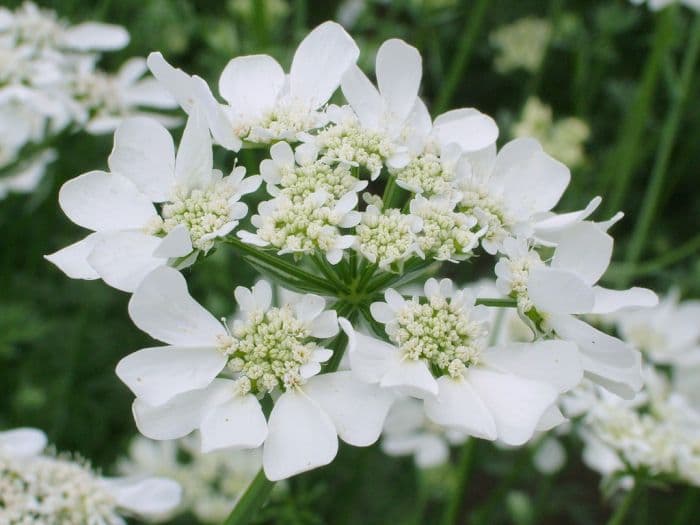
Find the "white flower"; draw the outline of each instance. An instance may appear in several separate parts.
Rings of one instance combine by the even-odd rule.
[[[143,476],[119,478],[104,478],[97,475],[86,462],[74,457],[42,455],[46,442],[46,436],[37,429],[21,428],[0,433],[0,520],[3,524],[14,525],[33,523],[97,523],[107,525],[124,525],[123,513],[153,520],[165,517],[180,502],[181,488],[176,482],[165,478],[148,478]]]
[[[549,211],[556,205],[569,183],[570,175],[568,168],[545,153],[537,141],[530,139],[517,139],[505,145],[496,156],[495,145],[471,157],[469,162],[459,162],[455,186],[463,197],[457,209],[477,216],[480,226],[488,229],[481,239],[481,244],[488,253],[493,254],[500,250],[505,239],[519,235],[531,235],[538,215]]]
[[[148,69],[144,58],[133,58],[126,61],[114,75],[95,70],[91,63],[85,70],[81,71],[76,81],[76,94],[90,115],[85,125],[86,131],[92,134],[102,134],[114,131],[125,118],[131,116],[149,116],[168,126],[179,123],[179,119],[163,116],[156,113],[143,111],[143,108],[168,109],[176,107],[177,103],[154,78],[142,78]]]
[[[386,302],[372,303],[371,315],[384,326],[391,344],[356,332],[349,323],[340,321],[350,340],[348,349],[352,369],[363,381],[423,399],[427,417],[435,423],[474,436],[492,440],[498,439],[509,445],[520,445],[527,441],[540,426],[548,423],[548,416],[552,411],[557,412],[553,405],[559,394],[570,389],[580,381],[582,373],[575,346],[563,341],[542,341],[524,344],[512,343],[486,349],[485,313],[474,307],[474,299],[465,292],[455,290],[448,278],[439,282],[430,278],[425,285],[425,299],[414,298],[407,300],[390,288],[385,294]]]
[[[649,290],[635,287],[624,291],[612,290],[596,285],[610,264],[614,240],[593,223],[581,222],[570,228],[555,250],[549,265],[541,261],[537,253],[529,250],[526,242],[509,239],[504,245],[505,255],[496,265],[497,285],[501,293],[516,298],[521,316],[536,329],[553,332],[559,337],[576,343],[587,376],[622,396],[631,397],[641,386],[641,356],[637,350],[577,319],[574,314],[608,314],[630,306],[654,306],[658,300],[655,294]]]
[[[263,160],[260,165],[260,173],[267,185],[267,192],[274,196],[283,193],[292,200],[300,200],[320,190],[329,194],[335,199],[340,199],[349,192],[358,192],[367,187],[367,181],[362,181],[353,175],[349,165],[345,163],[339,163],[332,165],[325,156],[319,159],[317,149],[312,144],[303,144],[297,147],[295,153],[287,142],[281,141],[274,144],[270,149],[270,159]]]
[[[640,350],[653,362],[663,364],[683,364],[697,361],[700,356],[700,301],[679,301],[679,290],[673,290],[654,308],[620,310],[615,316],[616,325],[622,339]]]
[[[495,69],[500,72],[505,73],[521,68],[533,74],[540,69],[543,60],[552,34],[552,24],[547,20],[530,17],[526,17],[504,26],[498,28],[489,35],[490,43],[499,50],[495,62]]]
[[[357,225],[355,246],[358,252],[372,263],[377,264],[380,268],[385,269],[405,261],[415,254],[423,256],[418,243],[417,233],[421,231],[422,223],[420,218],[411,214],[402,214],[400,210],[394,209],[381,210],[374,205],[369,205],[362,214],[361,222]]]
[[[32,45],[39,47],[55,47],[75,51],[108,51],[121,49],[129,43],[129,34],[124,28],[116,25],[91,22],[87,22],[71,27],[57,19],[56,15],[53,11],[40,9],[32,2],[24,2],[21,8],[13,12],[5,8],[0,8],[0,37],[7,37],[18,43]]]
[[[422,228],[418,236],[418,245],[422,253],[438,260],[445,260],[456,262],[470,257],[484,231],[475,232],[471,230],[478,224],[475,217],[455,211],[455,206],[460,199],[459,195],[454,194],[450,196],[440,196],[427,199],[418,194],[410,203],[410,213],[422,220]]]
[[[257,229],[255,234],[240,230],[237,235],[244,241],[257,246],[266,246],[271,245],[277,249],[280,255],[289,253],[300,254],[312,254],[317,251],[324,253],[327,260],[332,264],[337,264],[342,258],[344,251],[354,244],[356,236],[343,234],[340,230],[355,227],[360,219],[360,213],[354,210],[358,201],[357,194],[353,191],[347,193],[337,201],[329,194],[322,190],[310,194],[302,199],[291,200],[284,192],[269,201],[262,202],[258,208],[258,214],[251,217],[251,222]]]
[[[373,386],[358,382],[349,371],[318,375],[322,363],[333,353],[314,342],[334,336],[339,332],[335,312],[324,310],[325,300],[315,295],[304,295],[298,303],[271,308],[272,292],[268,282],[260,281],[250,290],[239,286],[234,293],[244,317],[236,321],[229,336],[222,324],[189,296],[184,278],[174,269],[163,267],[153,271],[135,292],[129,304],[130,317],[138,327],[170,346],[143,349],[121,360],[117,367],[117,374],[137,396],[132,409],[140,432],[153,439],[177,439],[199,428],[203,452],[229,447],[255,448],[263,444],[263,465],[268,479],[277,480],[330,463],[337,453],[337,436],[356,446],[366,446],[376,441],[393,396]],[[259,400],[269,392],[275,393],[274,404],[267,422]],[[235,379],[217,377],[225,367]]]
[[[449,446],[463,443],[467,437],[464,433],[455,429],[446,429],[433,423],[425,417],[425,412],[420,401],[413,398],[405,398],[394,403],[387,417],[384,427],[381,443],[382,450],[387,454],[393,456],[413,455],[416,465],[421,468],[428,468],[445,464],[449,459]]]
[[[214,138],[223,146],[238,151],[243,141],[268,143],[279,140],[298,140],[298,133],[322,127],[327,121],[320,109],[329,99],[339,85],[343,74],[357,59],[360,50],[341,26],[333,22],[325,22],[310,32],[300,44],[295,53],[288,76],[278,62],[268,55],[255,55],[236,57],[228,63],[219,80],[219,92],[229,105],[222,107],[214,98],[205,83],[197,77],[191,77],[169,66],[160,54],[150,54],[148,63],[154,75],[171,92],[187,112],[195,99],[204,106]]]
[[[118,469],[121,474],[129,476],[136,476],[148,473],[170,478],[180,483],[183,489],[183,497],[177,512],[190,512],[196,516],[198,520],[207,523],[220,523],[225,520],[232,510],[238,498],[242,495],[261,467],[262,463],[260,449],[244,450],[223,450],[204,454],[200,452],[198,440],[185,438],[175,441],[153,441],[137,435],[131,442],[128,456],[119,461]]]
[[[209,251],[216,238],[227,235],[247,213],[247,206],[239,200],[241,196],[255,190],[261,182],[260,176],[243,178],[245,171],[242,167],[235,168],[230,176],[224,178],[218,170],[213,170],[211,139],[206,125],[198,112],[193,112],[186,127],[176,157],[172,137],[163,126],[152,119],[135,117],[121,124],[115,134],[115,145],[109,159],[110,173],[99,171],[88,172],[64,184],[59,194],[59,202],[63,210],[72,221],[94,232],[82,240],[46,257],[72,278],[92,279],[101,278],[109,285],[125,291],[133,291],[148,272],[174,259],[186,256],[194,250]],[[153,203],[163,203],[160,214]]]

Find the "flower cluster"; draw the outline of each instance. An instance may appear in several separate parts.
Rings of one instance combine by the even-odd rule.
[[[260,469],[261,461],[259,450],[243,451],[230,450],[201,454],[198,445],[193,439],[184,439],[176,441],[154,441],[138,436],[132,440],[129,449],[129,455],[118,462],[118,469],[121,474],[127,476],[137,476],[146,473],[154,474],[176,480],[182,487],[182,500],[176,512],[193,514],[199,522],[217,524],[223,522],[231,511],[237,500],[247,487]]]
[[[30,1],[13,11],[0,7],[0,199],[10,191],[25,192],[33,190],[40,180],[47,166],[56,156],[49,144],[62,132],[79,129],[95,134],[112,132],[125,115],[140,113],[146,108],[160,110],[174,107],[174,99],[152,79],[142,78],[147,70],[145,59],[131,58],[114,74],[103,72],[96,66],[102,52],[121,49],[129,43],[129,33],[120,26],[91,22],[70,26],[52,11],[41,9]]]
[[[326,21],[305,37],[294,54],[289,72],[266,54],[232,58],[217,83],[223,104],[202,79],[170,66],[159,52],[148,56],[149,69],[189,115],[177,155],[170,134],[152,118],[130,118],[117,127],[108,172],[92,171],[65,183],[58,201],[69,219],[93,232],[84,239],[47,257],[72,278],[98,279],[130,293],[129,314],[137,327],[165,345],[145,348],[121,359],[116,373],[135,395],[133,413],[140,432],[151,439],[174,440],[198,431],[202,451],[262,448],[262,466],[269,480],[279,480],[332,462],[340,439],[354,446],[367,446],[378,440],[393,402],[407,398],[434,435],[472,436],[518,446],[565,420],[558,407],[560,396],[587,378],[628,399],[642,386],[640,351],[592,327],[581,316],[656,305],[656,295],[647,289],[611,290],[597,285],[610,261],[614,242],[607,231],[622,215],[601,223],[588,220],[602,200],[596,196],[585,209],[561,214],[553,211],[571,180],[568,168],[545,152],[536,140],[522,137],[497,148],[498,129],[493,119],[473,108],[455,109],[432,119],[419,94],[423,62],[417,50],[399,39],[386,40],[376,54],[376,86],[357,66],[359,47],[339,25]],[[182,271],[224,244],[266,277],[251,288],[235,287],[237,313],[232,320],[219,321],[191,296]],[[496,257],[497,290],[484,297],[435,275],[443,265],[457,266],[482,253]],[[234,166],[228,177],[213,167],[213,145],[235,153],[244,148],[261,153],[258,165]],[[500,340],[493,308],[506,307],[517,313],[529,334],[518,341]],[[421,443],[394,448],[418,453],[427,463],[444,454],[445,447],[420,452]],[[240,200],[264,183],[265,192],[256,192],[257,214]],[[339,87],[347,104],[327,104]],[[274,293],[271,281],[296,293]]]
[[[163,519],[179,503],[181,488],[176,482],[165,478],[147,478],[142,476],[117,478],[105,478],[98,475],[85,460],[76,457],[43,453],[47,440],[43,432],[29,427],[0,432],[0,522],[9,525],[26,525],[38,523],[55,524],[69,524],[90,523],[106,525],[123,525],[125,521],[122,516],[129,515],[151,520]]]

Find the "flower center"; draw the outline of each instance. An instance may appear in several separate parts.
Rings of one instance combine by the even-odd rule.
[[[320,197],[318,193],[307,196],[303,201],[294,202],[283,196],[272,201],[276,207],[271,212],[259,215],[260,223],[257,233],[260,238],[284,252],[301,252],[308,253],[317,250],[325,252],[334,248],[340,236],[338,226],[343,217],[328,205],[334,203],[331,196]]]
[[[375,175],[379,173],[383,166],[383,161],[391,156],[394,148],[389,140],[382,134],[361,128],[356,121],[351,121],[329,127],[320,132],[317,136],[318,146],[324,150],[324,155],[331,159],[355,163],[367,169],[371,174]]]
[[[220,349],[229,357],[228,368],[239,375],[237,383],[238,393],[244,395],[250,392],[256,395],[262,395],[276,388],[288,389],[304,382],[301,367],[311,361],[316,344],[310,340],[310,329],[294,316],[292,308],[288,305],[281,308],[273,308],[265,312],[261,311],[253,312],[246,321],[237,323],[234,327],[231,336],[225,336],[220,338]]]
[[[234,125],[236,134],[249,141],[259,143],[268,143],[272,140],[279,139],[296,140],[296,135],[300,132],[317,128],[323,124],[322,116],[317,112],[312,110],[303,104],[288,100],[278,102],[275,107],[267,111],[258,120],[251,122],[240,121]]]
[[[339,199],[348,192],[360,190],[364,185],[360,185],[359,179],[353,176],[350,167],[346,164],[339,164],[333,167],[326,162],[320,160],[303,166],[286,167],[280,170],[281,179],[280,185],[283,189],[283,193],[296,202],[302,200],[309,195],[317,191],[322,190],[328,193],[335,199]]]
[[[167,234],[179,225],[183,224],[188,228],[193,247],[205,251],[211,249],[216,232],[228,223],[232,222],[230,201],[237,191],[236,184],[231,180],[224,178],[207,189],[197,189],[189,190],[183,187],[177,187],[174,191],[170,201],[164,204],[161,211],[162,220],[151,227],[151,232],[155,234]]]
[[[102,486],[89,467],[58,457],[42,456],[25,460],[14,460],[10,458],[0,458],[0,505],[2,516],[8,518],[2,523],[99,523],[107,525],[116,525],[123,522],[116,512],[116,504],[112,497]]]
[[[363,214],[362,221],[356,228],[356,233],[359,245],[359,251],[369,260],[383,267],[391,264],[409,255],[416,242],[416,237],[413,226],[414,220],[411,216],[403,214],[397,209],[390,209],[380,213],[373,213],[367,212]]]
[[[462,193],[462,199],[459,205],[459,210],[465,213],[472,214],[477,218],[479,226],[486,229],[483,239],[498,243],[508,236],[509,231],[515,222],[509,215],[505,203],[501,197],[494,195],[487,188],[477,184],[470,183],[468,184],[462,184],[459,189]]]
[[[423,253],[434,256],[438,260],[450,260],[456,257],[469,255],[477,242],[478,236],[470,230],[476,223],[476,219],[465,214],[451,211],[449,203],[441,201],[425,201],[412,212],[423,220],[423,227],[418,237],[418,243]]]
[[[454,378],[461,377],[466,368],[479,362],[481,352],[487,331],[484,324],[470,319],[469,312],[462,306],[440,296],[432,296],[424,304],[415,299],[407,302],[405,307],[398,313],[395,320],[386,325],[386,331],[391,341],[399,347],[405,358],[414,360],[421,359],[427,361],[437,376],[449,375]]]
[[[454,178],[454,172],[446,169],[441,162],[438,156],[432,153],[427,153],[412,160],[403,168],[394,171],[394,174],[402,186],[416,193],[420,193],[427,196],[447,193],[451,188],[452,182]]]

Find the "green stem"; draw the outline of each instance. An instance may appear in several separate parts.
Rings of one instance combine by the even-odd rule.
[[[663,60],[672,45],[675,28],[675,6],[664,10],[659,14],[653,40],[651,52],[645,66],[641,82],[624,119],[616,145],[610,153],[601,172],[601,184],[606,185],[611,181],[615,184],[608,205],[608,211],[612,213],[620,208],[629,188],[632,173],[638,162],[641,153],[645,150],[641,146],[642,136],[646,128],[655,91],[662,69]]]
[[[517,308],[517,301],[514,299],[483,298],[482,298],[477,298],[475,302],[476,305],[483,305],[489,307],[508,307]]]
[[[332,269],[330,269],[323,258],[317,254],[311,255],[311,259],[314,264],[329,282],[335,286],[338,290],[343,292],[348,293],[349,291],[346,286],[339,278]]]
[[[489,0],[476,0],[476,4],[468,15],[468,24],[462,33],[458,48],[451,63],[447,77],[443,84],[434,107],[436,115],[444,112],[451,102],[453,96],[459,84],[462,79],[468,63],[475,43],[483,24],[482,23],[486,10],[490,3]]]
[[[650,181],[647,187],[639,216],[635,225],[627,252],[626,262],[633,265],[640,259],[653,221],[655,217],[668,169],[671,153],[677,137],[684,110],[688,97],[698,59],[700,48],[700,16],[697,16],[692,27],[689,42],[686,48],[681,70],[680,80],[672,107],[667,116],[663,126],[660,142],[653,168]]]
[[[263,470],[260,470],[246,490],[236,503],[232,511],[222,525],[244,525],[250,522],[259,511],[262,506],[267,500],[276,482],[268,480],[265,475]]]
[[[461,451],[458,467],[458,476],[455,488],[446,508],[441,521],[442,525],[456,525],[459,521],[460,513],[463,503],[469,477],[472,469],[476,439],[472,438],[468,438]]]
[[[625,495],[623,500],[619,507],[615,511],[607,523],[607,525],[622,525],[633,503],[641,492],[642,484],[640,480],[635,480],[634,487]]]
[[[307,272],[275,255],[264,252],[242,241],[235,237],[230,236],[225,238],[225,242],[235,247],[245,255],[266,264],[303,282],[307,282],[332,294],[336,292],[336,287],[331,283],[314,275]]]
[[[398,188],[396,184],[396,178],[394,175],[390,175],[385,187],[382,198],[383,208],[386,209],[391,208],[394,199]]]

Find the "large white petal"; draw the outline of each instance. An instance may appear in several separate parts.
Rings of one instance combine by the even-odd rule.
[[[207,187],[211,181],[213,166],[212,142],[208,126],[200,107],[195,105],[190,113],[178,150],[175,162],[175,176],[178,183],[188,189],[202,189]]]
[[[482,355],[483,361],[486,365],[502,372],[506,372],[537,381],[548,383],[561,392],[567,391],[579,384],[583,376],[583,371],[577,347],[573,342],[554,340],[547,340],[528,343],[509,343],[501,346],[488,348]]]
[[[191,237],[188,229],[185,224],[180,224],[174,228],[164,237],[160,241],[157,247],[153,252],[153,256],[161,258],[179,258],[189,254],[193,249],[191,241]]]
[[[90,230],[97,231],[143,228],[157,213],[150,199],[142,193],[138,189],[130,180],[123,176],[99,171],[91,171],[68,181],[62,186],[59,195],[59,205],[71,221]]]
[[[152,256],[154,252],[161,242],[160,238],[134,230],[100,234],[87,260],[90,265],[107,284],[122,291],[133,292],[147,275],[156,268],[165,264],[167,259]]]
[[[398,359],[381,378],[380,385],[386,388],[392,388],[402,394],[420,398],[425,398],[438,394],[438,387],[436,381],[425,362],[421,360],[408,360]]]
[[[214,407],[205,415],[200,426],[201,440],[201,450],[205,453],[215,450],[232,447],[241,448],[257,448],[262,444],[267,436],[267,423],[259,401],[251,393],[242,397],[236,396]]]
[[[436,397],[425,400],[425,409],[427,417],[436,423],[443,426],[457,428],[473,436],[491,440],[496,439],[497,435],[496,425],[489,411],[473,388],[466,379],[457,380],[444,376],[437,379],[439,391]]]
[[[345,318],[339,318],[338,322],[348,338],[347,352],[352,370],[361,380],[370,383],[378,383],[388,370],[399,358],[396,347],[378,339],[356,332],[350,323]]]
[[[658,296],[651,290],[644,288],[635,287],[625,290],[611,290],[596,285],[593,289],[595,296],[595,301],[591,313],[598,314],[607,314],[615,312],[625,308],[634,307],[640,307],[649,308],[658,305]]]
[[[404,122],[416,103],[422,75],[422,60],[420,54],[416,48],[399,39],[391,39],[384,42],[380,47],[377,53],[376,64],[376,73],[379,90],[386,103],[387,109],[392,119],[398,122]]]
[[[94,22],[85,22],[69,28],[65,32],[62,37],[62,45],[78,51],[88,51],[92,50],[101,51],[109,51],[121,49],[129,43],[129,34],[127,30],[121,26]]]
[[[201,389],[209,385],[226,364],[227,358],[218,349],[211,347],[182,347],[166,346],[162,347],[146,348],[133,353],[121,359],[116,368],[116,374],[132,391],[137,396],[152,406],[162,405],[176,395],[187,391]]]
[[[470,368],[467,373],[467,379],[490,412],[495,422],[499,439],[509,445],[521,445],[531,438],[542,416],[557,398],[558,392],[548,384],[527,379],[513,375],[487,370]]]
[[[303,387],[308,396],[318,403],[334,422],[339,437],[349,444],[356,446],[368,446],[372,444],[378,439],[388,412],[395,398],[392,393],[376,385],[361,382],[351,371],[342,371],[328,374],[318,375],[310,379]]]
[[[51,254],[44,256],[44,258],[55,265],[69,277],[73,279],[85,279],[90,280],[99,279],[100,276],[88,262],[87,259],[100,235],[97,233],[92,233],[81,240]]]
[[[545,153],[539,143],[535,139],[527,138],[520,138],[510,142],[503,147],[498,154],[495,162],[493,176],[505,189],[505,195],[507,200],[512,206],[523,207],[534,212],[541,212],[551,210],[558,202],[570,181],[570,172],[566,166]]]
[[[221,95],[232,107],[234,114],[243,115],[252,119],[262,116],[265,111],[273,108],[284,85],[285,77],[283,69],[275,59],[267,55],[248,55],[234,58],[228,62],[219,79],[219,91]]]
[[[23,458],[36,456],[42,452],[47,444],[47,438],[43,431],[33,428],[24,427],[0,432],[0,453],[5,456],[16,458]]]
[[[207,83],[197,75],[192,78],[192,92],[193,104],[199,107],[207,122],[211,131],[212,135],[217,143],[227,149],[238,152],[242,144],[241,140],[237,135],[228,115],[223,107],[214,97]]]
[[[175,156],[173,140],[169,132],[157,121],[151,118],[143,117],[133,117],[124,120],[115,131],[114,138],[114,146],[108,160],[111,172],[127,176],[138,188],[154,202],[163,202],[172,197],[171,193],[174,182],[174,174]]]
[[[166,478],[138,478],[106,478],[102,480],[119,508],[143,518],[159,519],[164,517],[179,505],[182,495],[182,487],[174,480]]]
[[[568,230],[561,240],[554,253],[551,265],[553,267],[565,269],[576,272],[586,283],[592,285],[596,283],[605,272],[610,262],[613,248],[613,239],[594,224],[589,222],[583,222],[575,225]]]
[[[472,108],[466,108],[449,111],[437,117],[433,126],[433,133],[443,149],[450,144],[457,144],[464,152],[472,152],[482,150],[493,145],[498,137],[498,127],[492,118]]]
[[[384,105],[379,93],[375,87],[360,68],[352,64],[344,75],[342,79],[341,87],[343,94],[357,116],[362,126],[371,129],[378,129],[380,118],[384,109]]]
[[[329,21],[318,26],[307,35],[296,50],[290,70],[290,92],[292,97],[308,103],[311,108],[316,108],[327,102],[340,83],[342,77],[351,65],[355,63],[359,55],[359,49],[353,40],[339,24]]]
[[[547,266],[531,270],[527,283],[528,295],[537,309],[542,312],[565,313],[587,313],[593,309],[594,301],[594,293],[592,287],[586,283],[575,273],[566,269],[551,268]]]
[[[211,346],[216,344],[217,336],[227,334],[221,323],[189,295],[185,278],[177,271],[168,267],[160,267],[149,274],[137,289],[129,302],[129,314],[136,326],[153,337],[168,344],[190,346]]]
[[[185,436],[199,427],[204,416],[214,407],[231,398],[234,393],[234,381],[216,378],[208,387],[179,394],[164,404],[155,407],[148,404],[140,398],[136,398],[132,406],[132,410],[137,427],[143,435],[152,439],[161,440],[177,439]]]
[[[194,103],[194,86],[192,77],[180,69],[172,67],[164,58],[160,52],[151,52],[147,58],[147,64],[151,72],[163,87],[169,91],[183,110],[187,113],[189,113]]]
[[[277,481],[328,464],[335,458],[338,448],[337,434],[333,422],[317,403],[300,391],[288,391],[281,395],[276,402],[270,415],[268,426],[268,436],[263,447],[263,467],[268,480]]]

